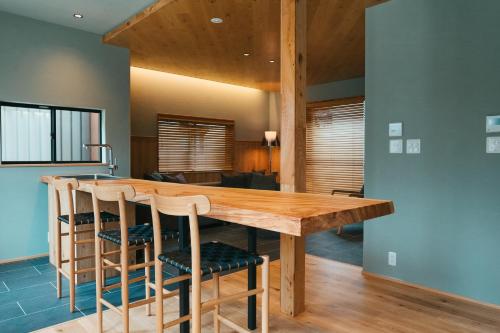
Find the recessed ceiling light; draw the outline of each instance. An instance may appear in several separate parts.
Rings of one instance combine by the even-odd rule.
[[[83,18],[83,15],[78,13],[74,13],[73,16],[74,18],[81,19]]]
[[[270,63],[274,63],[276,61],[274,60],[269,60]]]
[[[214,17],[210,19],[211,22],[217,24],[219,24],[223,22],[223,19],[218,17]]]
[[[243,56],[247,57],[250,56],[250,53],[243,53]]]

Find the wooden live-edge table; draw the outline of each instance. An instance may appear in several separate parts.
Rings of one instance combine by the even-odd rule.
[[[394,209],[392,201],[302,193],[289,193],[272,191],[214,187],[159,182],[135,179],[114,179],[112,180],[84,180],[80,181],[79,191],[90,193],[92,184],[125,184],[132,185],[136,192],[136,196],[131,202],[149,205],[148,196],[156,191],[159,195],[174,196],[205,195],[209,198],[211,205],[211,211],[205,216],[225,221],[248,226],[249,251],[256,251],[256,229],[261,229],[273,231],[286,235],[301,237],[306,235],[331,229],[342,225],[355,223],[386,215],[392,214]],[[180,287],[180,305],[181,315],[189,314],[189,284]],[[188,241],[186,227],[187,223],[185,219],[180,218],[179,223],[181,238],[179,242],[180,246],[188,246]],[[255,297],[249,299],[249,329],[255,329]],[[256,281],[256,267],[249,267],[249,288],[254,288]],[[288,272],[282,270],[281,275],[282,283],[287,280],[289,274],[305,274],[305,272]],[[280,257],[285,258],[296,254],[281,250]],[[40,181],[50,184],[51,176],[43,176]],[[287,288],[281,288],[282,300],[287,298]],[[183,332],[189,331],[189,323],[180,327]]]

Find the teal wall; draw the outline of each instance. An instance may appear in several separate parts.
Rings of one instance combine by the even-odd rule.
[[[363,96],[365,91],[365,81],[363,76],[359,78],[350,79],[348,80],[336,81],[323,84],[308,86],[308,101],[318,101],[351,97]]]
[[[381,274],[486,302],[500,304],[500,259],[500,155],[486,155],[485,150],[485,115],[500,114],[498,103],[500,89],[500,0],[392,0],[384,4],[367,10],[366,35],[366,188],[369,197],[394,199],[396,213],[392,216],[365,223],[364,254],[364,270]],[[422,138],[422,151],[420,155],[388,155],[388,122],[402,121],[404,125],[404,138]],[[397,251],[397,267],[387,266],[387,251]]]
[[[119,175],[129,175],[130,169],[129,55],[127,50],[101,44],[101,37],[97,35],[22,17],[0,12],[0,100],[104,109],[106,141],[112,145],[119,160]],[[73,174],[106,171],[103,167],[0,167],[0,260],[29,256],[48,252],[47,235],[48,229],[47,218],[48,214],[46,186],[39,182],[39,176],[50,174]]]

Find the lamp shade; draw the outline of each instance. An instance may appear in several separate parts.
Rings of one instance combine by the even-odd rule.
[[[272,146],[276,147],[280,145],[279,139],[276,131],[265,131],[264,136],[261,143],[262,146]]]

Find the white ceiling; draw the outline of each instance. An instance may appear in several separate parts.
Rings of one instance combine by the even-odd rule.
[[[103,35],[146,7],[155,2],[155,0],[0,0],[0,11],[3,11],[40,20]],[[84,17],[78,20],[73,17],[73,13],[81,13]]]

